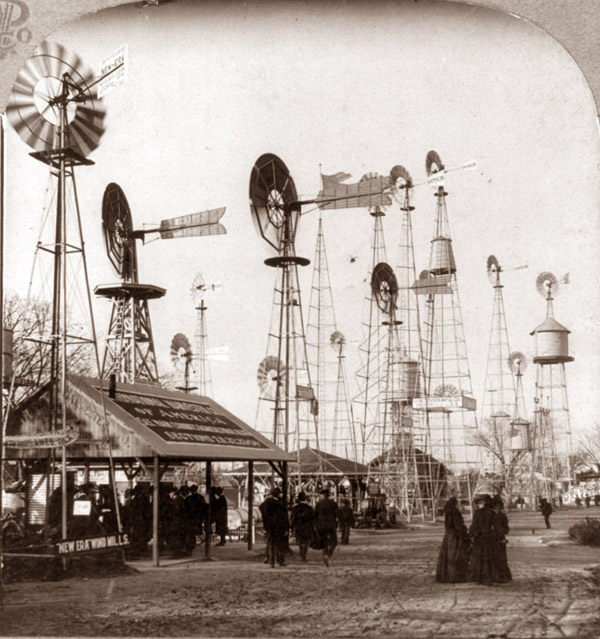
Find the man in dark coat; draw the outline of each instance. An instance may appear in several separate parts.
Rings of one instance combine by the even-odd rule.
[[[285,555],[287,548],[287,539],[289,527],[287,508],[281,497],[282,493],[279,487],[274,487],[265,501],[261,504],[260,509],[267,538],[267,560],[273,569],[275,566],[275,560],[281,566],[285,566]]]
[[[355,524],[355,519],[353,510],[348,499],[344,499],[338,513],[341,533],[341,545],[348,545],[349,543],[350,530]]]
[[[541,512],[544,517],[546,528],[551,528],[549,518],[553,511],[552,505],[548,501],[546,498],[542,498],[540,504],[540,508]]]
[[[436,574],[436,581],[446,583],[457,583],[467,581],[467,576],[470,544],[466,527],[461,513],[458,507],[458,499],[453,495],[444,506],[445,528],[445,533],[438,559]]]
[[[510,530],[507,516],[504,507],[503,501],[499,495],[495,495],[492,499],[491,505],[494,514],[493,519],[495,538],[496,575],[498,583],[506,583],[512,580],[512,575],[508,564],[507,555],[507,543],[506,536]]]
[[[495,564],[495,536],[491,498],[488,494],[475,499],[476,510],[475,510],[469,532],[469,536],[472,542],[472,547],[469,568],[469,580],[483,584],[490,585],[495,581],[496,575]]]
[[[326,566],[330,566],[330,560],[337,545],[337,536],[336,531],[338,523],[338,508],[336,503],[330,497],[330,493],[329,489],[323,489],[320,493],[324,496],[317,504],[315,510],[316,527],[320,538],[323,551],[323,560]]]
[[[203,523],[206,513],[207,506],[203,496],[198,493],[198,486],[194,484],[190,487],[188,496],[185,499],[186,534],[185,549],[187,554],[191,554],[196,544],[196,537],[201,535]]]
[[[226,542],[226,536],[228,532],[228,510],[227,501],[223,493],[223,487],[215,487],[213,494],[211,496],[211,512],[212,518],[215,523],[215,532],[220,538],[220,542],[216,545],[223,546]]]
[[[313,508],[307,502],[307,496],[302,490],[297,497],[297,503],[292,510],[290,526],[299,545],[300,557],[303,562],[307,562],[307,553],[313,532],[314,516],[315,516]]]

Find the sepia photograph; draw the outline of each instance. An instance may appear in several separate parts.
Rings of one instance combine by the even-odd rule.
[[[0,603],[2,636],[396,637],[592,637],[600,635],[600,339],[600,216],[600,140],[597,103],[600,94],[594,38],[600,15],[591,2],[456,2],[445,0],[255,2],[180,0],[66,3],[58,10],[42,0],[0,0],[0,235],[2,346]]]

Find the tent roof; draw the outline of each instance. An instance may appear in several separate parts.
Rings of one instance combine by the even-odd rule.
[[[108,393],[109,381],[72,375],[68,377],[66,402],[69,427],[78,430],[78,439],[67,447],[68,458],[100,458],[109,456],[103,414],[105,408],[110,437],[113,458],[151,457],[156,454],[164,458],[187,460],[258,461],[291,461],[291,456],[210,398],[166,389],[153,385],[116,383],[115,396],[111,398]],[[6,435],[32,435],[48,428],[47,389],[37,394],[17,411]],[[19,448],[11,448],[11,457],[40,457],[40,449],[31,444],[22,455]]]

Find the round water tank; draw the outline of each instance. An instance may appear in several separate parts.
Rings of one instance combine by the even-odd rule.
[[[12,377],[13,367],[13,331],[9,329],[3,328],[3,335],[2,361],[3,371],[3,383],[9,383]]]
[[[451,238],[441,237],[437,237],[432,240],[431,255],[431,266],[429,270],[435,275],[446,274],[450,274],[456,272],[456,266],[453,253],[452,242]]]
[[[568,334],[571,332],[552,318],[548,318],[530,334],[535,335],[536,348],[535,349],[534,363],[549,364],[561,363],[573,361],[573,358],[569,356],[568,343]]]
[[[419,377],[419,365],[417,361],[411,360],[407,360],[399,362],[399,381],[398,385],[399,391],[399,401],[408,401],[421,396]]]

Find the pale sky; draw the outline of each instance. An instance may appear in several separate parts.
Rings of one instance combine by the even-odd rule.
[[[566,366],[574,434],[583,431],[599,414],[600,344],[597,338],[600,305],[598,231],[600,147],[593,100],[580,70],[564,49],[544,32],[517,18],[465,5],[425,3],[269,3],[253,6],[178,1],[161,7],[128,6],[101,12],[64,27],[50,37],[80,55],[93,68],[122,44],[129,46],[129,81],[106,96],[106,133],[90,157],[96,165],[76,171],[92,287],[118,280],[107,260],[101,230],[101,203],[105,186],[114,180],[124,188],[136,225],[225,205],[226,236],[159,241],[138,247],[140,281],[167,288],[167,297],[150,304],[160,373],[170,369],[169,345],[174,334],[181,331],[193,340],[196,313],[188,290],[199,271],[207,282],[222,281],[223,289],[208,298],[209,346],[229,346],[229,362],[212,364],[214,397],[253,427],[258,393],[256,370],[266,351],[276,271],[262,264],[272,253],[253,228],[248,201],[248,182],[254,161],[265,152],[275,153],[287,164],[299,193],[310,198],[320,189],[319,165],[324,173],[349,172],[354,182],[371,170],[386,176],[394,165],[403,164],[417,181],[424,178],[426,152],[435,148],[448,168],[476,158],[477,171],[457,171],[447,176],[448,207],[474,394],[481,403],[494,294],[486,273],[487,255],[495,254],[504,268],[528,262],[530,269],[503,273],[504,297],[511,348],[533,356],[532,330],[545,318],[545,303],[535,290],[535,279],[542,270],[571,276],[554,303],[556,319],[572,331],[569,348],[576,361]],[[43,213],[48,168],[27,156],[30,150],[8,126],[5,288],[24,292]],[[370,252],[371,218],[363,209],[322,213],[338,327],[357,351]],[[429,186],[413,190],[413,219],[417,272],[427,267],[435,217],[435,199]],[[318,212],[303,215],[296,241],[297,254],[314,259]],[[402,214],[393,205],[383,222],[389,263],[396,267]],[[95,300],[95,317],[100,335],[107,333],[109,303]],[[313,266],[303,269],[302,292],[306,316]],[[534,366],[524,377],[527,407],[533,409]],[[347,349],[348,375],[353,396],[357,353]]]

